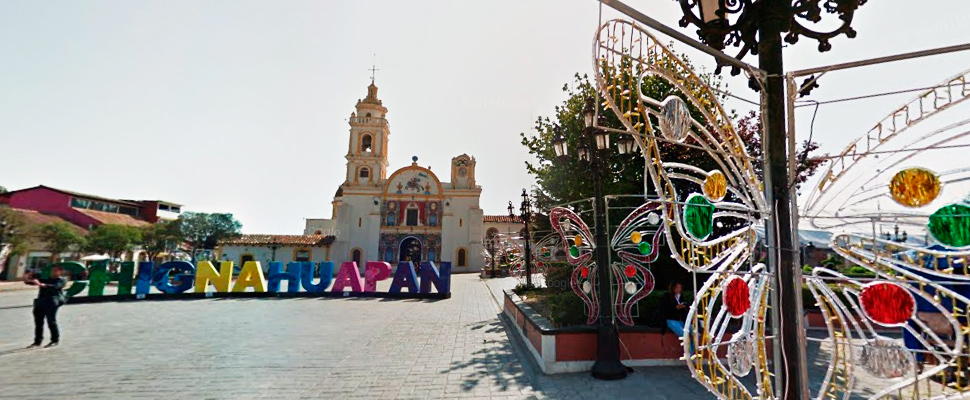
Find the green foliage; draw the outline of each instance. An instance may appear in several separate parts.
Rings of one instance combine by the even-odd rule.
[[[27,244],[31,234],[21,214],[6,208],[0,208],[0,221],[6,222],[6,227],[0,228],[4,230],[2,241],[4,245],[8,246],[8,256],[23,254],[30,250]],[[3,265],[4,260],[0,259],[0,266]]]
[[[853,277],[876,277],[875,273],[866,268],[859,266],[853,266],[843,271],[846,276]]]
[[[802,268],[802,271],[803,275],[811,275],[813,271],[813,269],[812,267],[808,265],[804,265]]]
[[[191,253],[193,261],[201,250],[214,248],[219,241],[235,238],[241,234],[242,225],[229,213],[209,213],[185,212],[178,220],[180,230],[186,242],[191,248]]]
[[[149,261],[154,261],[158,254],[164,252],[174,252],[183,241],[184,237],[181,231],[181,225],[175,221],[160,221],[160,222],[141,228],[141,239],[139,244],[145,252]]]
[[[571,292],[570,282],[573,271],[573,267],[567,263],[563,262],[546,262],[544,274],[545,281],[545,285],[548,291],[553,292],[562,292],[567,291]]]
[[[125,253],[133,249],[141,240],[141,232],[139,228],[124,225],[110,224],[106,224],[95,227],[89,234],[84,247],[86,251],[102,254],[106,254],[110,255],[112,259],[119,259]]]
[[[0,194],[7,193],[10,191],[6,188],[2,186],[0,186]]]
[[[541,213],[555,205],[593,197],[594,186],[587,163],[576,158],[576,150],[585,129],[583,114],[585,99],[594,95],[594,85],[586,75],[575,74],[573,84],[565,84],[562,89],[567,99],[557,106],[552,117],[538,117],[531,133],[520,133],[521,143],[537,161],[525,163],[527,171],[536,177],[537,184],[533,189],[533,197]],[[615,150],[605,154],[608,173],[602,177],[603,194],[644,194],[644,159],[640,156],[621,155]],[[687,164],[706,170],[722,169],[720,165],[705,151],[663,141],[658,143],[659,154],[665,161]],[[746,146],[749,155],[756,159],[762,156],[760,117],[753,112],[742,118],[731,116],[736,122],[736,132]],[[672,96],[687,98],[667,81],[656,76],[648,76],[643,78],[641,90],[644,95],[659,100]],[[817,143],[805,143],[800,147],[797,182],[802,183],[820,167],[821,160],[807,156],[818,148]],[[611,211],[607,217],[611,221],[621,221],[632,207],[640,206],[636,198],[611,200]],[[566,139],[568,157],[557,159],[552,143],[554,136],[554,126],[559,126]],[[605,118],[604,127],[624,130],[624,126],[612,111],[604,109],[600,103],[598,114]],[[719,95],[716,101],[723,101],[727,95],[719,78],[710,74],[699,74]],[[701,111],[687,101],[692,117],[699,121],[705,121]],[[539,218],[535,230],[549,230],[548,219]],[[761,174],[761,163],[754,163],[755,173]],[[658,121],[650,119],[656,131]]]
[[[57,257],[62,253],[82,247],[85,243],[85,239],[76,227],[65,222],[61,221],[58,221],[36,226],[32,234],[37,240],[45,244],[45,249],[52,254],[52,262],[58,262]]]
[[[585,306],[582,300],[574,293],[570,291],[568,292],[558,292],[549,294],[545,299],[549,312],[548,318],[557,326],[563,326],[580,325],[585,324],[587,319],[585,313]]]
[[[826,259],[822,260],[821,265],[828,268],[833,269],[844,265],[844,261],[835,253],[830,253]]]

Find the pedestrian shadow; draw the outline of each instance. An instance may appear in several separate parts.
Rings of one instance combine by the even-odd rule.
[[[30,308],[33,306],[31,305],[22,305],[18,306],[6,306],[0,307],[0,310],[13,309]]]
[[[0,352],[0,357],[13,354],[25,352],[29,351],[31,349],[28,347],[24,347],[22,348],[18,348],[1,351]]]

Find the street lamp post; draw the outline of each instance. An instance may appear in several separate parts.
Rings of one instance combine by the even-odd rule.
[[[763,142],[765,158],[765,177],[766,199],[772,210],[773,219],[766,229],[769,246],[769,263],[776,276],[777,299],[779,307],[772,307],[774,323],[779,335],[778,348],[775,353],[776,365],[783,365],[775,376],[782,400],[807,398],[809,393],[805,350],[806,346],[801,317],[782,317],[781,313],[791,316],[801,316],[801,269],[798,264],[798,249],[795,232],[796,217],[793,211],[792,190],[789,161],[795,157],[794,140],[790,141],[786,132],[785,109],[785,92],[782,33],[786,43],[795,44],[802,35],[818,42],[818,50],[823,52],[831,49],[830,39],[843,35],[852,38],[857,34],[850,26],[855,12],[867,0],[801,0],[794,2],[790,0],[678,0],[684,14],[679,23],[681,27],[696,26],[698,36],[710,47],[721,50],[729,45],[740,48],[736,58],[740,59],[749,53],[758,56],[760,69],[766,72],[763,80],[752,79],[752,88],[761,91],[764,123]],[[834,29],[820,32],[813,30],[824,14],[837,15],[839,21]],[[741,68],[734,64],[731,69],[732,76],[741,73]],[[716,72],[720,72],[723,61],[719,59]],[[812,88],[806,87],[798,90],[803,94]],[[811,22],[808,28],[800,20]]]
[[[490,255],[490,261],[491,265],[490,276],[491,278],[495,278],[496,271],[495,266],[496,266],[495,261],[495,252],[494,237],[486,238],[486,247]]]
[[[278,240],[276,237],[273,237],[270,242],[267,246],[272,252],[271,261],[276,261],[276,258],[277,250],[282,247],[282,245]]]
[[[596,119],[595,100],[588,97],[583,113],[586,127],[578,142],[577,155],[580,160],[588,163],[592,176],[594,188],[594,232],[596,244],[595,253],[597,269],[597,294],[601,312],[598,319],[597,334],[597,355],[591,373],[594,378],[606,380],[624,379],[627,374],[627,369],[620,361],[620,350],[617,325],[615,323],[612,297],[609,259],[608,236],[605,225],[606,212],[605,201],[602,188],[602,169],[608,165],[602,158],[607,156],[607,150],[611,149],[609,132],[597,127],[605,125],[604,117],[600,114],[598,124],[593,124]],[[557,157],[564,160],[568,151],[565,138],[560,127],[556,126],[553,147]],[[630,154],[635,146],[633,138],[623,134],[617,142],[619,154]]]
[[[532,263],[531,240],[530,224],[532,217],[532,205],[531,200],[528,195],[526,189],[523,188],[521,196],[522,200],[520,207],[520,217],[523,221],[525,232],[524,231],[525,252],[524,256],[526,283],[526,287],[532,287]],[[510,218],[515,219],[514,208],[510,200],[508,208]]]

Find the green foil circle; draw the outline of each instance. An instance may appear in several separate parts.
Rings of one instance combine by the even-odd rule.
[[[577,246],[574,245],[569,248],[569,252],[571,256],[575,258],[579,256],[579,250]]]
[[[929,219],[927,226],[929,233],[939,242],[947,246],[960,248],[970,246],[970,206],[959,204],[951,204],[942,207],[932,214]]]
[[[703,195],[694,193],[688,197],[683,213],[684,224],[687,232],[694,238],[700,240],[704,240],[712,233],[713,223],[714,206]]]
[[[638,246],[639,251],[642,255],[646,255],[650,253],[652,249],[651,245],[647,242],[646,241],[642,241]]]

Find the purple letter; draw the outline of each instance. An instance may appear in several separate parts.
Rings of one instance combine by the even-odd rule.
[[[331,292],[343,292],[346,287],[350,286],[352,292],[359,292],[363,291],[361,281],[356,262],[351,261],[343,263],[335,279]]]
[[[422,262],[421,269],[421,293],[430,293],[432,284],[434,285],[439,294],[450,293],[450,286],[451,262],[442,262],[440,270],[431,262]]]
[[[413,264],[409,261],[400,261],[396,270],[395,275],[388,293],[401,293],[401,288],[406,288],[409,293],[418,293],[417,278]]]
[[[376,292],[377,290],[376,286],[378,281],[389,279],[391,269],[390,264],[386,262],[381,262],[367,261],[365,269],[365,282],[364,291],[371,292]]]

